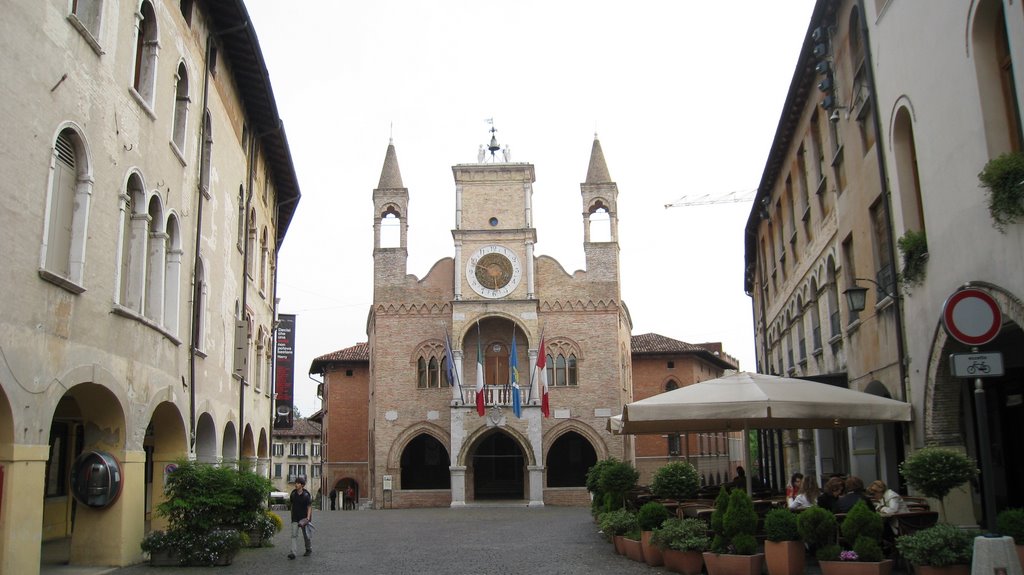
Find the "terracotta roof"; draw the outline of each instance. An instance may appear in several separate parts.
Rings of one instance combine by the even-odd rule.
[[[316,373],[323,374],[329,364],[336,363],[350,363],[369,362],[368,342],[361,342],[353,346],[329,353],[318,357],[314,359],[310,367],[309,373]]]
[[[632,355],[673,355],[691,354],[700,355],[705,359],[726,369],[736,369],[737,365],[731,356],[714,349],[677,340],[653,333],[631,336]]]
[[[307,418],[298,418],[293,421],[293,429],[275,429],[272,434],[275,437],[288,437],[311,436],[317,436],[321,435],[321,427],[312,423]]]

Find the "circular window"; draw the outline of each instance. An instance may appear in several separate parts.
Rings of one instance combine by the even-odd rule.
[[[498,225],[498,219],[495,217],[491,217],[489,221],[489,223],[492,227]]]

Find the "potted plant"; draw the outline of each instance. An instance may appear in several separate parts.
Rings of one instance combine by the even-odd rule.
[[[655,471],[651,484],[651,493],[659,498],[679,501],[688,498],[693,498],[700,486],[700,476],[693,464],[683,461],[669,462]]]
[[[663,522],[661,526],[654,529],[651,536],[651,542],[661,550],[665,567],[671,571],[685,575],[699,575],[703,567],[703,559],[702,552],[709,548],[710,540],[707,533],[708,524],[696,518],[671,518]]]
[[[896,547],[903,560],[914,566],[914,570],[917,575],[970,575],[975,533],[968,532],[949,524],[938,524],[932,527],[921,530],[913,534],[896,537]]]
[[[960,452],[938,447],[925,447],[911,454],[899,467],[901,473],[911,487],[929,497],[939,499],[941,514],[945,519],[944,497],[953,489],[961,486],[977,476],[978,470],[973,460]]]
[[[628,533],[634,530],[638,530],[639,526],[635,514],[628,510],[622,508],[602,513],[599,520],[601,532],[608,540],[614,542],[616,551],[620,554],[625,554],[624,541],[624,536]]]
[[[663,559],[659,548],[651,543],[652,531],[660,526],[663,522],[669,518],[669,513],[666,507],[660,502],[652,501],[642,505],[637,514],[638,521],[641,532],[641,544],[643,551],[643,556],[646,563],[651,566],[659,566],[663,564]]]
[[[601,477],[606,469],[619,463],[618,459],[612,458],[609,458],[598,461],[589,468],[585,480],[585,485],[591,497],[591,510],[596,522],[601,514],[612,509],[605,509],[605,500],[604,493],[601,489],[600,484]]]
[[[712,518],[712,529],[714,533],[710,551],[703,554],[709,575],[760,575],[764,560],[764,554],[757,552],[758,544],[755,538],[758,518],[749,495],[743,489],[735,489],[730,492],[723,488],[716,500],[716,506]]]
[[[1024,565],[1024,509],[1020,508],[1007,508],[998,513],[996,519],[996,528],[997,532],[1005,536],[1009,536],[1013,538],[1016,546],[1017,553],[1022,565]]]
[[[765,559],[769,575],[798,575],[804,572],[806,565],[806,553],[804,544],[800,539],[796,514],[786,509],[773,509],[766,514],[764,524],[766,538],[765,545]]]
[[[829,552],[819,554],[819,562],[823,575],[890,575],[894,561],[884,559],[881,542],[884,526],[884,519],[860,500],[847,514],[841,525],[841,533],[848,549],[840,551],[838,557],[834,556],[835,547],[827,546],[823,549]],[[821,558],[826,555],[825,561]]]
[[[168,475],[164,491],[166,499],[157,508],[157,513],[168,520],[168,529],[164,532],[153,532],[144,537],[140,545],[153,564],[175,560],[180,565],[228,565],[247,538],[241,533],[258,528],[261,534],[277,527],[263,508],[265,495],[272,488],[269,480],[250,471],[206,465],[190,461],[180,461],[176,470]]]
[[[988,207],[996,228],[1004,234],[1007,226],[1014,223],[1024,215],[1024,154],[1018,152],[1004,154],[989,161],[978,175],[981,187],[987,190]]]
[[[924,230],[907,230],[904,235],[897,240],[897,246],[902,255],[903,267],[900,276],[905,285],[912,286],[919,284],[925,278],[925,265],[928,259],[928,250],[926,234]]]
[[[815,505],[799,513],[797,517],[797,524],[800,537],[819,561],[837,559],[841,550],[835,542],[837,530],[837,522],[834,514],[827,509]]]

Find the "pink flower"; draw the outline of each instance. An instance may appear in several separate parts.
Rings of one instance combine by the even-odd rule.
[[[852,551],[842,551],[840,554],[840,561],[858,561],[859,558],[856,552]]]

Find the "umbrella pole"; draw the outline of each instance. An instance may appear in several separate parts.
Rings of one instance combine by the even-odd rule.
[[[750,465],[749,434],[749,423],[745,421],[743,428],[743,435],[741,444],[742,448],[742,456],[744,467],[746,474],[746,485],[748,495],[752,498],[752,487],[753,471]]]

